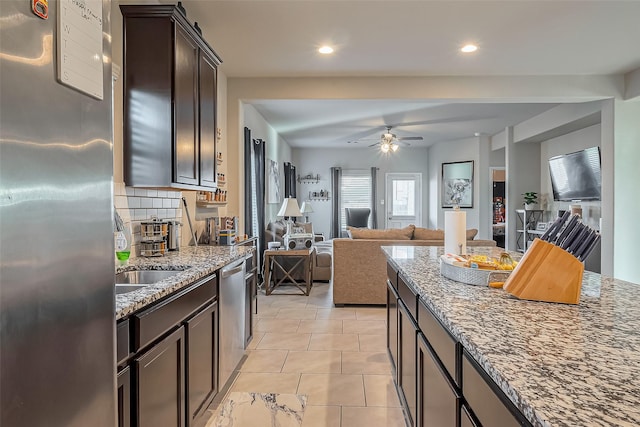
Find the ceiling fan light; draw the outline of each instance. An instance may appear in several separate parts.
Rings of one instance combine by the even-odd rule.
[[[399,149],[399,145],[395,144],[391,144],[391,148],[393,152],[395,152]]]
[[[381,144],[381,151],[384,153],[388,153],[390,149],[390,144],[386,142],[385,142]]]

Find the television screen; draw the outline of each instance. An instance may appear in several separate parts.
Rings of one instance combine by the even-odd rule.
[[[590,200],[601,200],[601,175],[600,152],[599,147],[593,147],[584,150],[555,157],[549,159],[549,166],[552,186],[555,201]]]

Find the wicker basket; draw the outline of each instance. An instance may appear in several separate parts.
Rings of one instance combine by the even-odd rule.
[[[483,286],[488,286],[489,282],[504,282],[512,271],[504,270],[490,270],[476,269],[451,265],[441,261],[440,264],[440,271],[443,276],[452,280],[472,285]]]

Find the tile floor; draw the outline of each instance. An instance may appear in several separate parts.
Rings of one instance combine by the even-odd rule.
[[[386,350],[386,312],[384,308],[370,307],[333,307],[330,284],[316,282],[309,295],[265,295],[260,290],[258,296],[258,313],[255,317],[254,337],[247,350],[247,358],[229,392],[251,392],[303,394],[309,396],[301,427],[369,427],[373,426],[404,427],[405,423],[401,407],[392,381],[390,364]],[[217,408],[211,408],[212,416],[207,426],[213,426]],[[262,425],[257,419],[253,425]]]

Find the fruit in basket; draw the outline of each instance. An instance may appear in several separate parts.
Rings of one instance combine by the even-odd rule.
[[[517,264],[512,258],[508,252],[502,252],[498,261],[498,270],[513,270]]]

